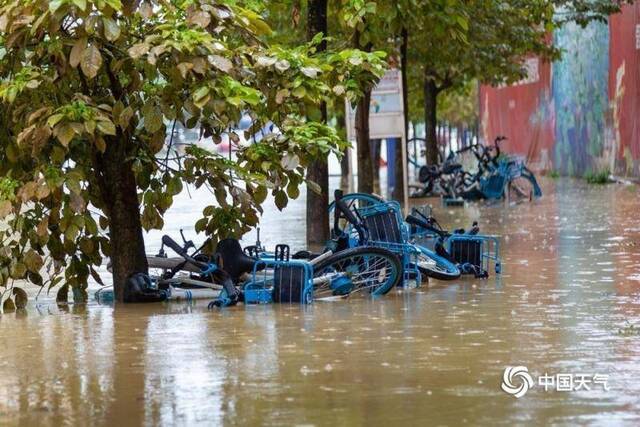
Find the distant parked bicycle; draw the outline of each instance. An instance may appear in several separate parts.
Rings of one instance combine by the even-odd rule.
[[[531,200],[542,196],[542,192],[533,173],[527,168],[523,159],[517,156],[506,156],[501,154],[500,143],[508,139],[503,136],[498,136],[491,147],[480,144],[474,144],[459,151],[458,153],[463,153],[470,150],[477,160],[477,169],[473,174],[459,169],[454,177],[453,189],[454,197],[460,197],[468,200],[512,198],[527,199]]]
[[[419,179],[423,187],[412,193],[412,197],[423,197],[429,195],[436,195],[451,199],[462,199],[469,200],[513,198],[530,200],[540,197],[542,193],[534,174],[527,168],[523,159],[517,156],[506,156],[501,153],[500,142],[505,141],[507,137],[499,136],[495,140],[493,145],[486,146],[478,143],[470,145],[450,154],[439,166],[421,166]],[[475,170],[466,170],[458,158],[469,152],[472,153],[476,161]]]

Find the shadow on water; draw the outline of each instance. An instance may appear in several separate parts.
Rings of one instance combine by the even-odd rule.
[[[640,227],[635,220],[640,204],[636,191],[619,186],[593,187],[574,181],[545,182],[545,198],[534,203],[444,209],[436,205],[436,215],[448,227],[466,226],[477,218],[484,232],[499,235],[503,244],[504,275],[483,280],[462,279],[451,283],[432,281],[429,287],[394,292],[382,299],[317,304],[307,307],[259,306],[207,312],[206,303],[108,307],[95,305],[62,309],[49,304],[0,318],[0,425],[203,425],[220,424],[259,425],[386,425],[400,423],[445,425],[580,424],[638,424],[640,401],[640,335],[619,333],[627,324],[640,325],[640,250]],[[499,387],[506,366],[526,366],[533,376],[560,373],[608,375],[609,392],[597,387],[573,392],[545,391],[536,385],[520,400],[506,394]],[[264,219],[263,240],[273,245],[284,236],[295,244],[304,238],[303,203],[297,200],[284,214],[268,213]],[[186,223],[186,213],[178,214],[174,223]]]

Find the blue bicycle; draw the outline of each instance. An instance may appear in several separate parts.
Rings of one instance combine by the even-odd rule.
[[[345,247],[355,247],[364,244],[381,247],[396,253],[402,262],[404,271],[403,280],[404,284],[413,279],[419,284],[423,276],[429,277],[440,280],[454,280],[460,277],[461,272],[455,264],[430,248],[410,242],[409,225],[404,222],[400,205],[396,202],[387,202],[377,196],[355,193],[343,195],[339,190],[335,194],[336,204],[330,205],[329,209],[334,217],[334,230],[343,230],[343,235],[338,241]],[[344,208],[338,211],[335,207],[337,203],[343,203]],[[360,236],[367,236],[363,240]]]

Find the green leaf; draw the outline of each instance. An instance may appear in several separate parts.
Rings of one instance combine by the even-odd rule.
[[[280,210],[284,209],[287,206],[288,202],[288,198],[285,192],[280,190],[274,192],[275,199],[275,203],[276,207]]]
[[[209,94],[210,90],[211,89],[207,86],[203,86],[198,89],[193,93],[192,98],[193,98],[195,102],[205,97]]]
[[[306,90],[304,86],[299,86],[293,90],[293,95],[298,98],[303,98],[306,94]]]
[[[166,191],[171,195],[176,195],[180,193],[182,191],[183,187],[180,177],[176,176],[170,179],[167,183]]]
[[[98,72],[102,65],[102,57],[99,50],[96,46],[92,44],[85,49],[83,53],[81,63],[80,65],[83,72],[90,80],[96,77]]]
[[[259,204],[261,204],[265,201],[268,194],[267,188],[264,186],[258,186],[256,190],[254,191],[253,196],[255,202]]]
[[[81,10],[86,12],[87,4],[86,0],[72,0],[74,5],[75,5]]]
[[[47,121],[47,124],[52,128],[61,121],[64,117],[64,115],[62,114],[55,114],[51,116],[50,116]]]
[[[10,268],[10,274],[13,279],[22,279],[25,275],[27,271],[27,268],[24,263],[20,262],[18,262],[14,260],[11,265]]]
[[[69,63],[73,68],[77,68],[80,64],[82,60],[84,52],[87,46],[87,39],[84,37],[77,40],[74,44],[70,53]],[[54,126],[51,123],[50,126]]]
[[[157,107],[152,107],[154,108],[149,108],[145,110],[144,121],[144,126],[147,131],[151,133],[154,133],[160,130],[163,124],[163,116],[161,110]]]
[[[34,273],[38,273],[44,264],[42,257],[36,252],[32,248],[24,255],[24,263],[29,271]]]
[[[300,191],[298,186],[292,182],[287,186],[287,192],[288,196],[292,199],[296,199],[299,197]]]
[[[52,0],[50,1],[49,2],[49,8],[50,12],[54,13],[67,1],[63,0]]]
[[[98,122],[97,123],[97,129],[102,133],[105,135],[115,136],[117,132],[116,133],[116,128],[114,124],[110,121],[100,121]]]
[[[466,18],[462,16],[457,16],[456,19],[458,25],[466,31],[469,29],[468,22]]]
[[[74,137],[75,136],[75,132],[72,126],[66,123],[59,125],[54,129],[54,134],[59,141],[64,147],[68,147],[69,144]]]
[[[121,36],[121,31],[119,25],[113,20],[109,18],[104,17],[103,20],[104,33],[105,37],[108,41],[115,41]]]

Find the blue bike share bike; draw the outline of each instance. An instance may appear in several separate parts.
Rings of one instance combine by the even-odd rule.
[[[183,236],[184,244],[180,245],[169,236],[163,236],[160,252],[155,256],[148,257],[149,267],[161,272],[149,279],[150,283],[166,294],[167,299],[181,299],[214,298],[209,307],[233,306],[239,303],[252,304],[277,303],[310,303],[315,300],[340,299],[356,295],[379,296],[386,294],[401,281],[403,274],[402,265],[396,253],[382,247],[370,244],[365,230],[357,238],[358,245],[351,247],[345,242],[354,236],[347,238],[343,230],[334,227],[333,238],[323,253],[313,254],[305,250],[291,255],[288,245],[277,245],[273,253],[254,246],[243,249],[237,239],[226,239],[219,242],[213,256],[205,255]],[[338,215],[350,216],[351,212],[343,202],[338,200],[336,204]],[[164,250],[165,246],[173,250],[180,258],[168,258]]]
[[[499,254],[499,243],[496,237],[479,234],[479,228],[476,222],[468,231],[460,228],[451,233],[444,230],[431,214],[430,209],[428,215],[415,207],[403,222],[399,204],[395,202],[387,202],[379,196],[360,193],[337,195],[351,211],[359,225],[369,233],[369,243],[385,247],[397,253],[403,262],[405,280],[419,275],[441,280],[455,280],[462,274],[472,274],[476,277],[487,277],[492,265],[496,273],[501,273],[501,264]],[[333,202],[329,207],[329,211],[333,213],[335,208]],[[357,242],[353,239],[350,243],[353,247]]]

